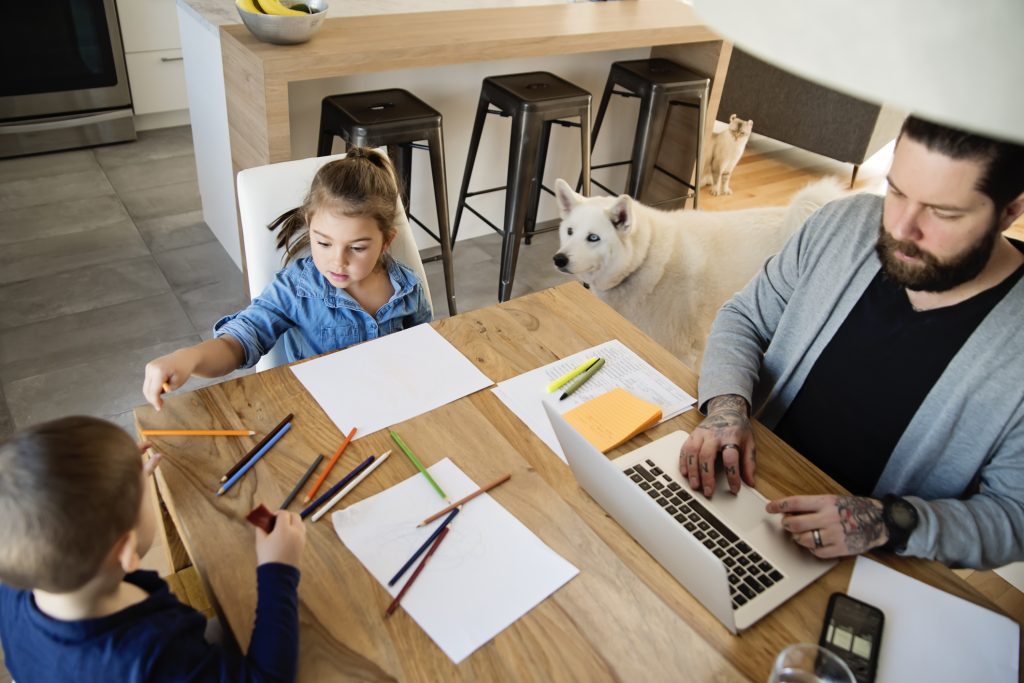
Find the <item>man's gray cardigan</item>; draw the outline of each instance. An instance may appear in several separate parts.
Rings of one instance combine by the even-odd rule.
[[[994,567],[1024,558],[1024,325],[1024,278],[1002,299],[972,334],[936,382],[897,443],[872,495],[879,498],[887,493],[906,496],[919,512],[920,522],[904,554],[935,559],[953,566]],[[755,416],[771,429],[780,421],[823,350],[881,267],[874,250],[881,218],[882,198],[871,195],[859,195],[836,201],[819,210],[749,284],[722,307],[712,327],[699,382],[700,406],[717,395],[736,394],[749,399]],[[872,415],[863,415],[864,429],[871,429]]]

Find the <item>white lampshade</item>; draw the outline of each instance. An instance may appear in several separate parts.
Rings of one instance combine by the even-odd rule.
[[[690,0],[697,14],[717,33],[752,55],[797,75],[875,103],[892,105],[940,123],[1024,144],[1024,0]]]

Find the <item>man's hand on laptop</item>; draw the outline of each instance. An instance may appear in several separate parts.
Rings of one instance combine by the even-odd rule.
[[[721,456],[731,492],[738,493],[742,481],[753,487],[755,482],[756,447],[749,418],[749,405],[743,397],[736,395],[722,395],[708,401],[708,415],[692,432],[682,447],[680,455],[680,473],[687,478],[692,489],[701,488],[706,497],[711,497],[715,487],[715,467],[717,458]]]
[[[796,543],[807,548],[818,558],[828,558],[859,554],[888,542],[888,535],[883,519],[881,500],[863,497],[826,495],[794,496],[768,502],[766,512],[783,514],[782,525],[792,536]]]

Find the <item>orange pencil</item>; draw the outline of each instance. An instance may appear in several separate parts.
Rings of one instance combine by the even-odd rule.
[[[481,494],[487,492],[510,479],[511,474],[509,473],[485,485],[478,490],[453,503],[422,521],[417,527],[421,527],[428,524],[454,509],[461,506]]]
[[[225,430],[211,429],[207,430],[201,429],[169,429],[165,430],[156,429],[152,430],[140,430],[141,436],[247,436],[253,436],[256,432],[252,430]]]
[[[312,499],[329,474],[333,467],[349,444],[357,431],[354,426],[345,439],[338,448],[320,475],[314,483],[310,490],[304,498],[303,503],[308,504]]]

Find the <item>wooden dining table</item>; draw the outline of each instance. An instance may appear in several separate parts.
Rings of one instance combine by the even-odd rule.
[[[775,655],[789,643],[816,642],[830,593],[847,590],[854,560],[849,557],[751,628],[735,637],[588,496],[563,462],[487,388],[393,426],[427,466],[447,456],[478,484],[511,472],[511,480],[489,494],[549,546],[581,570],[577,576],[459,664],[454,664],[403,610],[386,620],[382,614],[392,598],[336,536],[329,517],[309,525],[299,589],[300,653],[299,680],[497,681],[765,681]],[[331,454],[344,437],[287,366],[168,396],[163,411],[141,406],[135,412],[138,429],[180,427],[257,429],[253,438],[151,438],[165,457],[157,472],[158,491],[223,623],[243,652],[248,647],[256,602],[254,534],[244,516],[260,502],[275,509],[317,453]],[[495,384],[611,339],[618,339],[686,391],[696,396],[696,377],[691,370],[579,284],[572,283],[430,323]],[[769,498],[798,493],[845,491],[760,424],[754,425],[759,451],[757,489]],[[877,553],[871,557],[916,579],[989,608],[994,606],[966,582],[936,562]],[[215,495],[219,477],[287,413],[295,413],[292,431],[235,486],[220,498]],[[417,473],[410,461],[394,456],[348,496],[346,506],[382,491]],[[609,454],[612,458],[675,430],[693,430],[701,416],[692,409],[645,432]],[[343,459],[352,464],[392,447],[386,429],[353,441]],[[372,392],[373,387],[349,387],[339,378],[338,391]],[[326,481],[332,485],[351,467],[338,467]]]

